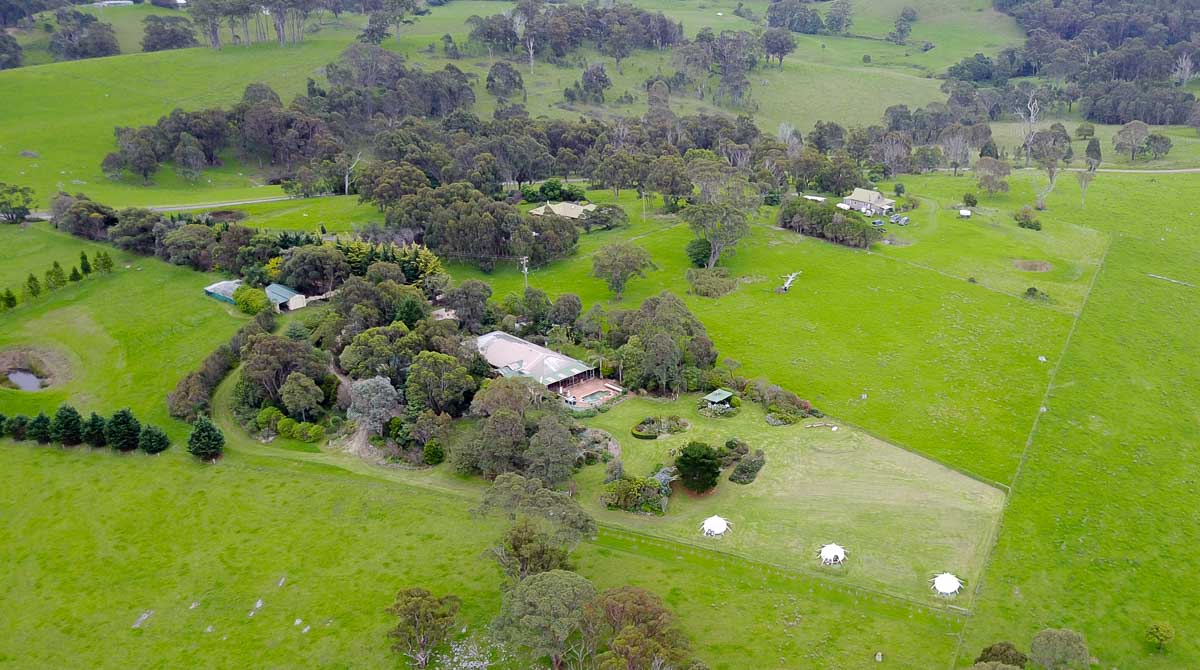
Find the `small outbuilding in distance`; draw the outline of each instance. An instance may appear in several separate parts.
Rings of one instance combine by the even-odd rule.
[[[205,295],[230,304],[236,304],[232,294],[242,285],[241,280],[226,280],[217,282],[205,287],[204,291]]]
[[[972,217],[972,210],[968,209],[959,209],[959,217],[964,219],[968,219]]]
[[[306,297],[299,293],[289,287],[276,283],[272,283],[265,288],[266,295],[276,310],[280,312],[285,311],[292,311],[304,308],[307,303]]]
[[[711,407],[720,406],[727,407],[731,406],[732,399],[734,394],[732,392],[722,388],[718,388],[702,398]]]

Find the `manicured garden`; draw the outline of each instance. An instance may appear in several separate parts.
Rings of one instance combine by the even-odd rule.
[[[979,576],[996,527],[1004,493],[833,420],[812,418],[792,426],[769,426],[759,405],[747,402],[733,418],[707,418],[697,410],[696,396],[687,395],[674,402],[631,398],[587,421],[588,425],[605,430],[619,441],[624,473],[642,478],[673,462],[682,448],[693,440],[720,447],[733,437],[742,440],[751,451],[763,449],[767,462],[753,482],[742,486],[729,480],[734,468],[724,468],[716,488],[700,496],[676,484],[665,515],[637,514],[605,509],[598,503],[606,467],[590,465],[577,476],[581,498],[602,522],[628,527],[657,536],[737,554],[795,570],[932,603],[926,574],[948,569],[971,581]],[[680,416],[688,428],[653,440],[637,439],[630,427],[649,416]],[[846,565],[832,569],[819,566],[816,549],[830,541],[847,546],[851,557]],[[732,531],[718,540],[700,538],[700,522],[713,514],[730,520]],[[959,605],[969,607],[969,599],[960,599]]]

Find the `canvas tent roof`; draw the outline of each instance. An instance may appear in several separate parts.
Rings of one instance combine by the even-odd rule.
[[[702,398],[711,403],[718,403],[726,400],[733,396],[733,393],[724,389],[717,389]]]
[[[956,594],[963,588],[963,582],[955,575],[951,573],[940,573],[931,578],[931,584],[934,591],[941,595],[947,596]]]
[[[501,331],[496,331],[480,336],[477,341],[477,348],[491,366],[497,369],[501,375],[527,377],[547,386],[592,369],[591,367],[582,362]]]
[[[822,563],[826,565],[832,565],[839,564],[845,561],[847,552],[841,545],[831,543],[822,546],[819,551],[819,557]]]
[[[548,214],[552,214],[566,218],[575,219],[581,218],[585,212],[589,212],[593,211],[597,208],[595,204],[588,203],[581,205],[577,203],[569,202],[563,202],[559,203],[546,203],[538,207],[531,210],[530,214],[537,216]]]
[[[272,283],[266,287],[265,291],[270,301],[276,305],[285,303],[295,296],[300,294],[289,287],[276,283]]]
[[[220,296],[232,300],[233,293],[242,285],[241,280],[225,280],[211,284],[204,289],[206,293],[216,296]]]
[[[719,516],[712,516],[707,518],[702,522],[701,527],[702,533],[706,536],[719,536],[724,534],[729,531],[730,526],[729,522],[725,519]]]

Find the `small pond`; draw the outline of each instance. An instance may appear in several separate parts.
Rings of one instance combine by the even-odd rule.
[[[29,391],[36,391],[42,389],[42,379],[30,372],[19,370],[7,372],[7,379],[20,390]]]

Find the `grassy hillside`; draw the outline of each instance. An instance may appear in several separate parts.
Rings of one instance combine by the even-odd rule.
[[[113,128],[149,123],[174,108],[194,109],[236,102],[247,83],[267,82],[286,100],[303,91],[307,78],[321,79],[321,69],[352,41],[363,18],[346,16],[342,25],[312,23],[304,44],[282,48],[269,44],[211,50],[203,48],[148,54],[140,54],[141,20],[148,14],[170,12],[144,5],[92,10],[116,27],[125,54],[111,58],[48,64],[0,73],[0,86],[9,94],[0,119],[0,181],[30,184],[45,203],[59,190],[78,191],[117,205],[205,203],[278,195],[278,188],[261,184],[254,165],[243,165],[231,154],[221,168],[208,171],[195,183],[179,178],[169,167],[160,171],[149,186],[132,177],[113,183],[100,172],[100,161],[113,147]],[[672,100],[677,112],[754,113],[761,127],[771,132],[785,120],[804,132],[822,118],[847,124],[876,123],[887,106],[901,102],[914,106],[943,98],[933,74],[975,50],[990,51],[1018,39],[1010,19],[981,7],[948,12],[944,0],[913,1],[923,16],[915,33],[940,45],[930,52],[860,37],[797,36],[800,48],[785,61],[783,70],[764,68],[753,74],[751,100],[744,109],[723,109],[685,95]],[[618,69],[610,59],[585,50],[573,58],[578,62],[605,61],[614,84],[605,107],[563,108],[562,91],[579,77],[579,68],[537,63],[532,74],[524,70],[530,113],[564,117],[586,114],[640,115],[646,110],[642,83],[657,72],[673,72],[669,52],[639,51]],[[465,45],[467,17],[504,11],[507,3],[482,0],[459,0],[433,9],[384,45],[425,66],[437,69],[450,62],[437,51],[427,52],[446,33]],[[756,25],[732,14],[738,3],[688,1],[644,3],[646,9],[660,9],[683,22],[690,35],[706,25],[718,29],[753,30]],[[481,51],[453,63],[477,78],[477,114],[490,115],[497,101],[483,89],[490,60]],[[894,7],[862,7],[856,33],[879,35]],[[33,64],[48,62],[45,33],[23,35]],[[970,45],[959,36],[983,33],[991,36],[986,45]],[[758,0],[747,4],[764,21],[767,3]],[[614,102],[625,91],[635,96],[635,103],[621,106]],[[863,55],[872,55],[872,64],[863,64]]]
[[[142,52],[141,43],[144,31],[143,22],[146,16],[181,14],[178,12],[144,3],[140,5],[112,7],[93,7],[87,6],[73,8],[78,11],[95,16],[99,21],[111,24],[117,37],[122,55]],[[45,26],[48,22],[52,28],[56,26],[52,13],[39,14],[33,31],[15,33],[16,37],[24,52],[24,65],[29,66],[54,62],[54,58],[48,51],[51,33],[45,30]]]

